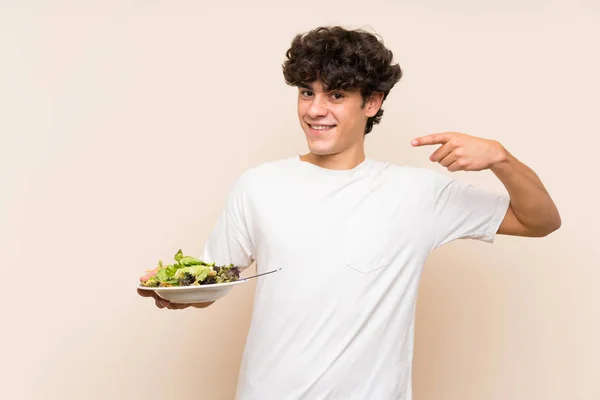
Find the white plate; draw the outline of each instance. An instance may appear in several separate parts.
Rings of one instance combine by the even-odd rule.
[[[193,286],[167,287],[145,287],[140,285],[138,289],[147,290],[151,290],[156,292],[158,296],[172,303],[189,304],[193,303],[212,302],[226,295],[233,287],[247,282],[247,279],[242,279],[237,281],[231,282],[205,285]]]

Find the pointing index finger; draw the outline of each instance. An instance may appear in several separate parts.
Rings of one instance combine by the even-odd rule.
[[[450,139],[451,135],[447,133],[442,133],[438,134],[433,134],[420,137],[415,139],[411,141],[411,144],[416,147],[425,145],[444,144]]]

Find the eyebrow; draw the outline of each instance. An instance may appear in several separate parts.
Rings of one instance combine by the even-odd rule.
[[[306,89],[311,91],[315,91],[314,90],[311,84],[298,83],[297,86],[301,89]],[[324,92],[347,92],[346,90],[342,89],[332,89],[334,88],[328,90],[324,90]]]

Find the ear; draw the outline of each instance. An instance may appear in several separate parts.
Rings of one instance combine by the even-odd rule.
[[[384,95],[382,92],[375,92],[366,100],[365,107],[365,115],[368,117],[372,117],[376,115],[380,108],[382,104]]]

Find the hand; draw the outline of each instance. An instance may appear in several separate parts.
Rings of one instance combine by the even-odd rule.
[[[153,291],[137,289],[138,294],[143,297],[151,297],[155,299],[155,303],[157,307],[162,309],[166,308],[174,310],[183,309],[190,307],[200,308],[204,308],[209,306],[215,302],[198,303],[190,304],[182,304],[172,303],[160,297]]]
[[[455,132],[446,132],[424,136],[415,139],[410,143],[415,147],[429,145],[442,144],[430,157],[431,162],[437,162],[452,172],[461,170],[466,171],[478,171],[491,168],[493,165],[502,162],[506,157],[506,152],[503,146],[496,141],[481,138]]]

